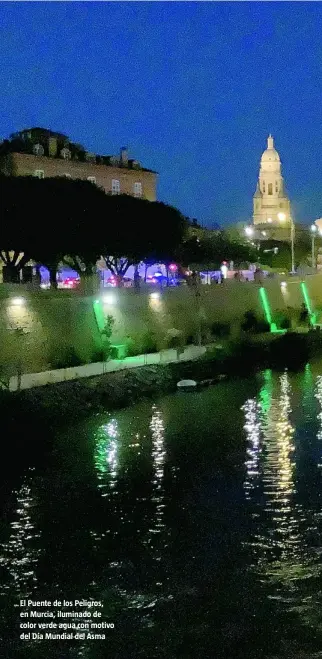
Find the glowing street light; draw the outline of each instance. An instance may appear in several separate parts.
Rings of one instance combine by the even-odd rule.
[[[11,303],[14,306],[23,306],[25,301],[24,298],[20,297],[14,297],[16,298],[12,298]]]
[[[294,223],[292,218],[290,218],[291,226],[291,273],[295,275],[295,267],[294,248],[295,228]],[[279,212],[277,218],[278,216],[279,221],[283,222],[287,219],[285,213],[281,212]]]
[[[254,232],[253,228],[249,226],[248,225],[245,229],[245,234],[249,237],[253,236]]]
[[[107,295],[103,296],[103,302],[107,304],[114,304],[116,303],[116,299],[114,295]]]
[[[315,238],[317,231],[317,226],[314,224],[312,224],[311,227],[312,249],[312,268],[314,269],[316,268],[315,249]]]

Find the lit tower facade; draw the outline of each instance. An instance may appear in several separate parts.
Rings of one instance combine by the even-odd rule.
[[[253,221],[254,225],[271,225],[272,227],[286,227],[291,225],[291,215],[290,202],[284,190],[284,183],[281,171],[281,163],[279,155],[274,146],[274,142],[273,138],[270,134],[267,140],[267,148],[263,153],[261,159],[259,177],[255,194],[253,200]]]

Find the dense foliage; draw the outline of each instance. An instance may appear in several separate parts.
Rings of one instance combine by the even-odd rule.
[[[51,284],[56,286],[56,275],[59,263],[66,262],[83,277],[93,272],[97,261],[102,258],[109,270],[121,280],[131,265],[135,266],[143,261],[150,264],[161,262],[169,265],[172,261],[194,270],[207,269],[218,269],[223,261],[233,261],[236,267],[246,267],[247,263],[260,261],[264,264],[279,267],[287,263],[290,257],[289,245],[280,243],[278,253],[263,251],[272,246],[266,241],[257,250],[237,231],[209,230],[201,229],[197,222],[184,217],[176,208],[161,202],[152,202],[126,195],[109,195],[102,189],[85,180],[73,180],[63,177],[40,179],[31,176],[19,177],[1,175],[0,180],[0,208],[2,227],[0,238],[0,257],[6,267],[11,281],[17,281],[21,270],[30,260],[49,269]],[[297,239],[296,252],[299,261],[308,253],[310,245],[307,235]]]
[[[4,263],[12,272],[12,279],[15,280],[17,271],[30,260],[48,267],[51,274],[51,282],[55,283],[56,271],[59,263],[65,261],[82,274],[91,273],[97,260],[103,257],[111,270],[120,277],[124,276],[129,266],[146,260],[170,262],[183,239],[186,228],[186,220],[177,209],[159,202],[151,202],[125,195],[114,196],[108,195],[100,188],[87,181],[69,179],[65,177],[42,179],[31,177],[12,177],[2,176],[0,180],[0,209],[2,221],[2,230],[0,238],[0,255]]]

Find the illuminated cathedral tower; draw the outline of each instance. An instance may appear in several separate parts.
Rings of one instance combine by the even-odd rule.
[[[254,225],[271,225],[272,227],[288,227],[291,223],[291,215],[290,202],[284,191],[284,184],[281,172],[281,162],[278,152],[275,150],[273,137],[270,134],[267,141],[267,148],[263,153],[261,159],[259,177],[255,194],[253,200],[253,221]]]

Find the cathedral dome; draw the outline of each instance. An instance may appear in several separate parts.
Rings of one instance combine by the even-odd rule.
[[[274,147],[274,143],[273,138],[270,134],[267,141],[267,148],[263,153],[261,159],[261,164],[265,164],[270,162],[274,163],[280,163],[280,160],[279,155],[275,148]]]

